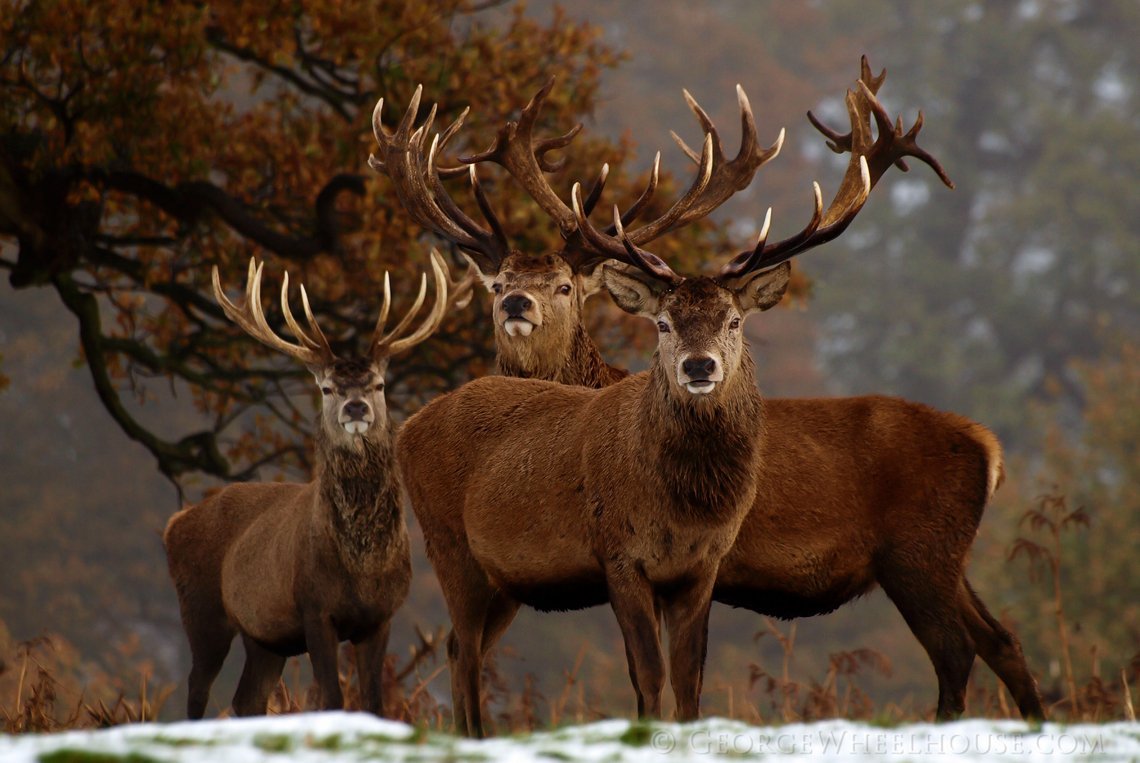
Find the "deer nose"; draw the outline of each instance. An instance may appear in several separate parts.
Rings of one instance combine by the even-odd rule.
[[[359,400],[351,400],[343,405],[343,412],[350,420],[363,420],[369,413],[369,406],[366,402]]]
[[[513,293],[504,298],[502,303],[502,307],[509,317],[520,317],[533,306],[533,301],[523,294],[517,293]]]
[[[707,379],[715,373],[716,369],[716,361],[713,357],[705,357],[686,358],[682,363],[682,371],[692,380]]]

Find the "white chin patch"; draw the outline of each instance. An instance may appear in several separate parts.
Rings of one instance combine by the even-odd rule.
[[[691,393],[697,395],[707,394],[713,391],[717,383],[710,381],[700,381],[698,382],[690,382],[685,385],[686,389]]]
[[[505,320],[504,327],[508,335],[512,337],[517,336],[529,337],[534,328],[534,324],[527,320],[512,318]]]
[[[370,423],[362,421],[346,421],[342,425],[348,434],[361,434],[367,431]]]

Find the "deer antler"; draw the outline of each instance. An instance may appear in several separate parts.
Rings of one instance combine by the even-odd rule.
[[[929,165],[948,188],[955,187],[939,161],[928,152],[917,146],[916,140],[924,122],[923,114],[920,109],[915,122],[907,133],[903,133],[901,116],[897,118],[893,126],[888,113],[876,97],[886,77],[885,67],[877,77],[872,74],[867,55],[861,56],[861,74],[859,82],[859,97],[855,99],[854,108],[858,115],[858,130],[853,122],[852,130],[842,135],[820,122],[810,110],[807,114],[809,121],[828,139],[827,146],[836,153],[863,152],[867,157],[873,185],[892,163],[902,171],[910,171],[904,157],[911,156]],[[880,136],[872,145],[870,141],[870,125],[873,117]],[[853,106],[849,99],[848,106],[849,114]]]
[[[385,273],[383,288],[383,302],[371,343],[373,359],[392,356],[411,348],[428,338],[440,325],[449,308],[455,303],[449,300],[449,275],[446,263],[437,250],[432,249],[430,256],[435,283],[436,295],[432,309],[416,330],[404,336],[425,301],[427,286],[427,275],[422,273],[419,292],[411,308],[390,332],[384,333],[391,304],[391,290],[389,273]],[[468,272],[468,278],[473,279],[473,275]],[[460,287],[464,285],[466,281],[460,281]],[[469,283],[465,289],[471,290]]]
[[[775,142],[764,149],[758,143],[755,121],[749,101],[742,87],[737,85],[737,97],[741,115],[742,133],[741,144],[736,156],[730,160],[725,155],[721,138],[712,120],[688,92],[682,91],[687,103],[705,131],[705,137],[700,154],[694,151],[675,133],[671,134],[684,153],[697,164],[697,172],[685,193],[661,216],[632,231],[624,230],[636,216],[633,209],[616,219],[614,225],[603,233],[584,222],[590,211],[590,205],[582,201],[580,187],[572,192],[582,257],[588,261],[613,258],[644,269],[646,262],[654,262],[649,271],[668,278],[679,277],[669,269],[667,276],[660,267],[669,268],[658,257],[642,250],[640,256],[632,256],[629,246],[637,247],[706,216],[733,195],[749,185],[760,167],[778,155],[786,133],[782,128]],[[635,205],[638,214],[656,186],[660,157],[658,153],[649,187]]]
[[[815,210],[812,219],[802,231],[780,242],[767,243],[771,209],[768,214],[755,247],[736,256],[721,269],[718,277],[731,278],[772,267],[794,256],[838,237],[861,210],[871,190],[892,164],[908,171],[904,156],[912,156],[928,164],[949,188],[955,187],[942,166],[931,154],[917,146],[916,138],[924,122],[921,111],[913,127],[904,135],[900,117],[893,126],[888,114],[875,96],[886,77],[885,69],[877,76],[872,75],[867,56],[861,57],[861,76],[855,91],[847,91],[846,102],[851,131],[842,135],[824,126],[809,111],[808,118],[828,139],[828,146],[837,153],[850,152],[851,156],[845,175],[828,210],[824,214],[818,184],[813,183]],[[879,135],[873,140],[871,122],[873,117]]]
[[[682,91],[690,110],[695,114],[705,133],[705,142],[699,155],[690,149],[676,133],[671,131],[671,136],[688,157],[698,165],[698,179],[707,174],[708,180],[700,183],[695,179],[687,193],[660,218],[628,234],[633,243],[644,244],[669,231],[674,230],[706,216],[733,195],[749,185],[760,167],[778,155],[786,135],[782,127],[775,142],[767,148],[760,147],[755,121],[748,97],[739,83],[736,90],[741,117],[742,139],[736,157],[729,161],[724,153],[721,139],[713,121],[686,89]]]
[[[565,148],[580,132],[582,125],[578,124],[561,136],[534,142],[533,131],[542,105],[556,81],[552,76],[523,109],[518,120],[509,121],[500,129],[492,146],[483,152],[460,157],[460,161],[472,165],[484,162],[497,163],[507,170],[547,215],[557,223],[564,239],[568,237],[577,229],[574,214],[561,200],[544,177],[544,172],[556,172],[564,166],[565,160],[554,162],[547,159],[546,155],[549,151]],[[599,195],[605,180],[605,170],[599,177],[597,190]]]
[[[251,257],[247,277],[244,306],[239,307],[227,298],[222,290],[218,268],[214,265],[212,277],[214,295],[227,316],[253,338],[272,348],[297,359],[309,366],[323,366],[331,364],[336,358],[325,336],[316,323],[304,285],[300,286],[301,300],[310,331],[303,330],[294,317],[288,304],[289,274],[284,273],[281,291],[281,304],[284,321],[299,342],[295,344],[282,339],[269,327],[261,305],[261,283],[264,264]],[[391,307],[390,275],[385,272],[381,312],[371,340],[372,358],[377,359],[391,356],[409,349],[429,337],[438,328],[447,312],[453,308],[462,308],[470,301],[477,274],[471,267],[459,281],[451,281],[446,263],[437,250],[433,249],[430,254],[436,289],[436,300],[431,311],[415,331],[404,336],[425,301],[428,277],[423,273],[418,295],[409,311],[391,331],[385,334],[384,329]]]
[[[580,132],[581,124],[576,125],[563,135],[536,141],[533,132],[540,111],[556,80],[552,76],[522,110],[518,121],[508,121],[499,131],[491,147],[477,154],[458,157],[460,161],[471,164],[490,162],[504,167],[546,214],[557,223],[565,244],[560,254],[576,270],[605,258],[584,247],[575,212],[565,205],[543,174],[560,170],[565,164],[565,159],[553,161],[546,156],[551,151],[565,148]],[[627,226],[639,217],[651,200],[659,181],[660,154],[658,154],[645,189],[621,219]],[[586,215],[590,214],[601,197],[609,172],[609,165],[604,163],[582,205]],[[606,231],[612,235],[614,231],[612,227]]]
[[[474,294],[474,287],[479,278],[479,272],[473,264],[469,262],[462,278],[458,280],[451,280],[449,270],[446,271],[448,275],[448,290],[447,311],[449,312],[453,309],[464,309],[471,301]]]
[[[303,308],[311,332],[304,331],[294,319],[288,303],[288,273],[284,276],[281,292],[281,301],[283,316],[290,330],[298,340],[300,344],[293,344],[280,337],[268,326],[261,303],[261,281],[264,263],[257,264],[255,258],[251,258],[248,269],[245,294],[245,304],[240,308],[228,299],[222,290],[218,267],[214,266],[212,272],[212,280],[214,296],[228,317],[249,335],[267,346],[299,360],[309,366],[327,365],[336,359],[327,340],[314,319],[303,284],[300,289]]]
[[[813,183],[814,209],[811,220],[800,232],[782,241],[769,244],[767,240],[771,219],[771,208],[767,211],[762,229],[755,247],[738,255],[723,266],[717,278],[729,279],[773,267],[796,255],[834,239],[844,231],[862,209],[872,188],[893,163],[905,169],[904,156],[913,156],[927,163],[949,187],[953,186],[940,163],[931,155],[917,146],[915,139],[922,125],[921,113],[914,126],[904,136],[900,120],[893,128],[885,110],[874,96],[885,77],[885,72],[873,78],[865,55],[862,60],[862,74],[865,79],[858,82],[856,91],[848,91],[846,101],[852,131],[843,136],[822,126],[809,114],[812,121],[829,139],[833,150],[851,152],[851,158],[840,186],[825,213],[819,183]],[[663,260],[637,246],[655,235],[657,221],[628,234],[623,231],[620,220],[615,219],[616,236],[600,232],[591,226],[581,208],[581,187],[576,184],[573,190],[573,199],[580,232],[593,249],[638,268],[657,279],[676,285],[681,278]],[[675,207],[690,197],[695,201],[675,219],[687,220],[712,198],[727,197],[733,192],[729,180],[733,175],[746,176],[746,169],[714,175],[719,138],[704,112],[688,97],[690,105],[706,127],[706,140],[700,156],[677,139],[685,153],[699,164],[698,179]],[[870,121],[874,117],[879,136],[873,140]],[[706,198],[706,188],[713,187],[713,176],[718,178],[715,191]],[[749,113],[743,91],[738,91],[742,100],[742,113]],[[755,131],[745,127],[746,136]],[[670,219],[668,211],[662,219]]]
[[[428,142],[437,107],[432,107],[424,124],[413,130],[422,94],[422,86],[418,86],[404,115],[392,134],[383,127],[381,117],[384,101],[381,97],[373,112],[374,135],[383,156],[370,155],[369,164],[373,169],[390,177],[402,205],[408,214],[420,225],[455,243],[491,268],[496,269],[510,249],[500,224],[485,197],[472,168],[460,167],[442,168],[435,165],[439,153],[460,128],[467,114],[467,109],[441,134],[437,134]],[[443,187],[441,178],[452,177],[465,172],[469,173],[473,191],[491,230],[484,228],[468,216],[451,198]]]
[[[617,260],[638,268],[653,277],[673,285],[680,283],[684,278],[675,272],[661,258],[640,248],[630,240],[624,229],[619,209],[615,204],[613,211],[613,225],[614,235],[598,231],[589,221],[582,202],[580,183],[575,183],[572,189],[572,200],[579,231],[584,240],[594,251],[607,253],[607,258]]]

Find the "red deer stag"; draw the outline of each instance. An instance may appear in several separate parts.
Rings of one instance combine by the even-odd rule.
[[[377,102],[372,123],[381,156],[370,156],[371,167],[389,176],[406,211],[417,223],[457,244],[479,270],[486,288],[494,295],[493,312],[498,371],[504,375],[543,379],[596,388],[624,379],[628,372],[607,365],[583,324],[582,311],[585,301],[602,288],[600,264],[607,259],[582,240],[574,213],[548,185],[542,173],[558,170],[562,164],[547,157],[550,151],[566,148],[580,130],[581,124],[560,137],[536,140],[533,133],[541,108],[553,85],[553,78],[530,100],[518,119],[502,127],[492,148],[462,160],[470,166],[445,168],[435,165],[441,151],[461,127],[467,111],[439,136],[430,136],[436,110],[433,106],[423,126],[415,127],[422,91],[418,88],[397,128],[389,134],[380,121],[384,100]],[[731,161],[726,158],[712,121],[686,91],[684,97],[710,136],[710,178],[698,174],[688,193],[660,218],[630,233],[631,240],[641,245],[703,217],[750,183],[758,168],[778,154],[784,138],[783,130],[768,149],[759,145],[755,123],[747,97],[739,86],[737,91],[743,131],[740,149]],[[565,242],[559,252],[531,255],[511,247],[475,176],[475,163],[490,162],[502,165],[557,223]],[[467,216],[444,190],[441,178],[469,173],[479,206],[491,229],[485,229]],[[659,154],[644,192],[621,219],[627,227],[645,211],[658,185]],[[588,215],[600,199],[610,169],[605,165],[583,203]]]
[[[965,557],[986,503],[1001,475],[1001,448],[988,430],[965,419],[901,400],[867,397],[844,400],[768,400],[768,414],[792,419],[786,431],[797,432],[796,421],[808,422],[798,433],[799,449],[773,455],[763,468],[754,509],[746,519],[734,549],[723,562],[713,599],[763,614],[788,618],[824,614],[881,584],[931,657],[939,680],[939,717],[959,714],[966,680],[975,650],[1010,689],[1024,717],[1044,717],[1039,695],[1015,636],[993,618],[964,578]],[[894,126],[875,96],[885,79],[885,71],[874,77],[864,56],[858,90],[847,97],[852,132],[842,136],[809,117],[835,151],[864,152],[869,158],[872,184],[893,164],[906,171],[905,156],[914,156],[932,167],[947,186],[954,187],[937,161],[915,144],[922,116],[904,136],[901,123]],[[520,605],[502,590],[495,590],[488,601],[481,647],[486,652],[508,626]],[[463,246],[471,235],[456,235],[454,226],[423,221],[441,213],[414,196],[404,202],[419,205],[411,213],[424,224]],[[453,693],[458,727],[467,728],[465,690],[457,684]],[[580,359],[551,353],[536,364],[553,369]],[[587,367],[562,371],[545,379],[587,378]],[[720,141],[710,120],[697,112],[716,145]],[[560,221],[560,208],[543,203],[547,212]],[[496,332],[501,360],[504,355],[502,332]],[[919,571],[903,563],[909,551]],[[974,472],[974,491],[962,476]],[[955,528],[940,538],[933,529]],[[872,143],[872,119],[880,134]],[[444,196],[438,184],[433,190],[436,200]],[[540,200],[554,195],[531,191]],[[574,331],[584,334],[579,316]],[[802,464],[818,464],[807,472]],[[504,135],[516,134],[509,124]],[[455,208],[444,198],[439,205]],[[479,230],[468,221],[465,230]],[[535,356],[548,349],[536,346]]]
[[[384,376],[390,358],[426,340],[440,324],[448,308],[469,298],[475,275],[450,285],[442,256],[432,250],[431,261],[437,295],[432,310],[414,331],[409,330],[426,297],[426,275],[412,308],[389,333],[384,331],[391,303],[389,280],[385,274],[383,303],[367,356],[338,358],[315,321],[303,285],[300,295],[310,330],[301,328],[289,308],[287,273],[281,289],[282,316],[298,343],[280,338],[267,323],[261,303],[262,266],[250,261],[244,307],[235,306],[223,293],[216,266],[213,271],[213,293],[228,317],[254,339],[307,365],[321,391],[323,403],[315,429],[315,476],[308,484],[233,484],[172,516],[163,537],[192,656],[188,695],[188,717],[203,717],[211,688],[236,634],[240,633],[246,652],[246,662],[232,704],[237,715],[263,714],[288,656],[309,652],[322,709],[343,706],[337,663],[338,641],[349,640],[355,645],[363,708],[379,715],[383,713],[381,678],[391,616],[407,596],[411,574],[408,539],[394,459],[394,429],[385,409]]]

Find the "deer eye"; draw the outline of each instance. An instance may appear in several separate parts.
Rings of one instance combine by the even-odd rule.
[[[496,282],[492,284],[492,291],[497,295],[502,293],[503,287],[501,283]]]
[[[558,288],[558,293],[565,295],[570,295],[572,288],[570,284],[565,284]]]
[[[740,327],[740,317],[735,317],[731,322],[729,326],[730,330],[734,330]]]
[[[328,396],[333,394],[333,388],[325,386],[321,388],[321,392],[323,396]]]
[[[383,382],[378,382],[374,387],[375,391],[380,392],[382,392],[385,388],[385,383]]]
[[[670,333],[671,329],[665,321],[660,320],[656,323],[660,333]]]

